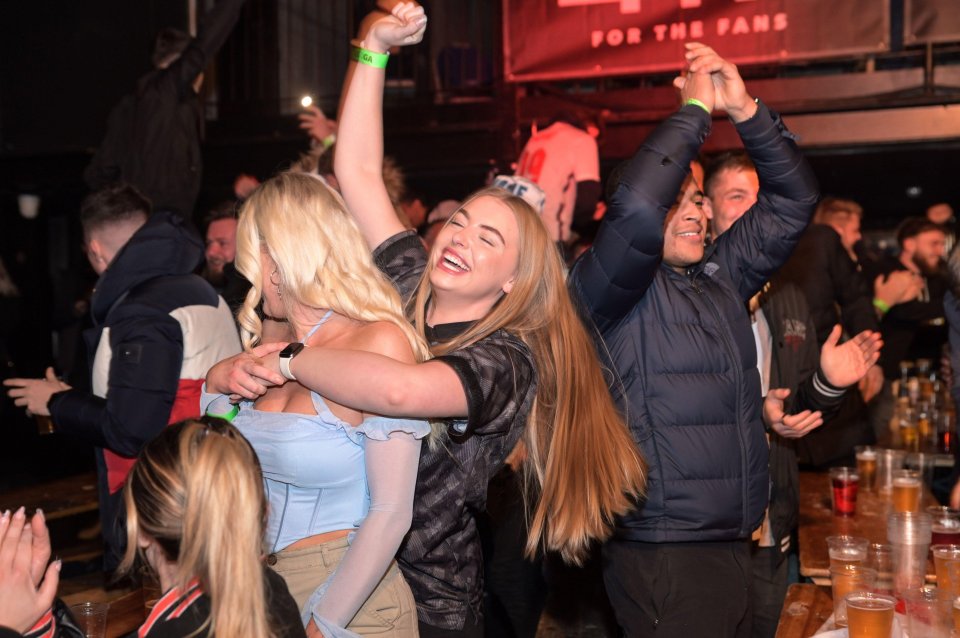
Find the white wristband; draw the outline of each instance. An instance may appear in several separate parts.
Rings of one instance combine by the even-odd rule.
[[[281,357],[279,360],[279,368],[282,375],[289,380],[296,381],[296,378],[292,372],[290,368],[290,363],[292,358]]]

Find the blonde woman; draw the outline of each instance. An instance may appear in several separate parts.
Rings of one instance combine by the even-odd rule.
[[[411,593],[393,558],[410,523],[421,439],[431,431],[428,421],[386,418],[343,401],[335,402],[302,386],[287,369],[288,377],[252,402],[242,402],[233,422],[251,442],[260,457],[270,509],[266,537],[269,564],[283,576],[302,610],[308,635],[341,635],[344,627],[355,634],[416,636],[416,617]],[[404,318],[398,293],[375,267],[357,227],[338,195],[319,178],[299,173],[283,173],[265,182],[245,202],[238,225],[236,267],[253,285],[238,316],[244,344],[248,349],[260,341],[263,327],[255,308],[262,302],[264,315],[287,321],[293,342],[288,348],[291,357],[322,348],[346,352],[358,351],[402,364],[414,364],[428,356],[427,348]],[[228,410],[227,398],[204,394],[204,406],[210,414]]]
[[[139,554],[157,574],[164,593],[137,634],[142,637],[157,638],[193,636],[248,636],[252,638],[291,638],[304,635],[298,611],[282,579],[263,566],[261,547],[266,508],[259,466],[253,449],[234,427],[221,419],[187,420],[165,428],[158,437],[146,445],[125,484],[124,497],[127,514],[127,550],[120,570],[131,571]]]
[[[342,193],[378,263],[410,303],[412,320],[418,332],[430,343],[434,360],[417,364],[356,351],[311,347],[289,362],[289,370],[304,385],[328,397],[372,412],[413,417],[442,417],[447,421],[443,438],[421,454],[412,528],[399,554],[401,568],[415,594],[421,636],[482,636],[482,560],[475,513],[485,510],[487,483],[523,435],[529,455],[525,466],[532,498],[527,552],[542,545],[576,564],[586,556],[590,542],[610,536],[614,516],[629,509],[645,487],[643,462],[611,400],[590,339],[579,320],[566,291],[563,264],[539,216],[525,201],[499,189],[485,189],[469,197],[441,230],[429,256],[413,231],[406,231],[394,213],[381,177],[383,69],[360,62],[353,73],[342,112],[335,166]],[[238,356],[208,373],[207,383],[251,398],[281,380],[276,345],[258,350],[255,356]],[[358,55],[361,61],[396,46],[420,41],[427,21],[421,8],[405,3],[373,25]]]

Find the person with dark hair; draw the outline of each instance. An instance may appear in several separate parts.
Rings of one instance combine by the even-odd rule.
[[[207,282],[193,273],[202,261],[202,243],[172,212],[151,212],[150,202],[130,185],[116,185],[89,195],[80,207],[87,257],[99,277],[91,302],[92,328],[84,335],[92,358],[92,394],[73,388],[58,380],[49,367],[45,379],[8,379],[9,395],[30,413],[51,416],[55,428],[96,446],[102,531],[106,547],[104,566],[108,570],[115,568],[123,551],[123,520],[120,489],[141,448],[169,423],[199,414],[201,385],[206,371],[217,361],[240,351],[240,342],[228,307]]]
[[[208,214],[205,220],[205,263],[201,274],[225,300],[234,315],[240,307],[251,285],[237,270],[234,264],[236,253],[239,201],[229,200],[216,205]]]
[[[785,422],[797,422],[815,416],[826,422],[839,410],[848,386],[858,382],[877,361],[882,343],[879,333],[866,331],[839,345],[840,327],[835,326],[823,347],[818,350],[816,333],[806,299],[796,284],[779,282],[775,278],[751,299],[748,307],[756,343],[762,393],[780,401],[779,410]],[[751,585],[752,635],[756,638],[773,638],[788,587],[788,553],[797,554],[791,543],[799,518],[799,475],[795,450],[797,439],[784,437],[775,432],[768,432],[771,483],[770,502],[763,525],[754,532],[751,548],[752,581]],[[745,153],[734,151],[723,154],[710,163],[704,179],[705,190],[704,213],[711,221],[711,235],[715,241],[731,228],[756,203],[760,186],[756,169]]]
[[[909,272],[920,285],[920,292],[913,300],[884,309],[880,326],[885,344],[885,352],[882,362],[885,378],[890,382],[900,377],[899,363],[903,360],[929,359],[937,362],[940,357],[940,350],[947,338],[944,316],[944,296],[947,290],[947,282],[945,270],[946,233],[943,227],[923,217],[910,217],[899,226],[896,237],[900,251],[898,257],[887,257],[872,266],[872,274],[885,277],[894,272]]]
[[[616,518],[616,534],[602,547],[604,580],[617,620],[626,636],[694,636],[739,637],[751,635],[750,537],[763,520],[769,492],[768,451],[764,425],[786,438],[799,436],[818,423],[814,414],[795,420],[784,416],[782,397],[762,400],[755,341],[745,306],[786,259],[808,223],[818,196],[816,179],[779,116],[749,95],[736,67],[700,43],[686,43],[686,73],[673,82],[681,91],[683,106],[658,126],[610,186],[607,212],[594,244],[573,266],[567,285],[604,341],[601,351],[616,374],[609,387],[649,465],[647,495],[629,514]],[[701,167],[693,161],[710,130],[713,109],[727,113],[757,168],[760,195],[738,222],[705,248],[706,220]]]
[[[210,210],[205,220],[206,235],[205,242],[205,266],[202,274],[204,278],[220,292],[224,289],[226,275],[225,268],[234,261],[236,249],[237,213],[238,203],[233,200],[222,202]]]
[[[126,182],[135,186],[151,200],[157,210],[168,210],[190,220],[201,183],[202,156],[200,146],[203,116],[197,95],[203,80],[203,71],[232,31],[245,0],[219,0],[205,18],[195,38],[175,29],[164,29],[158,34],[152,58],[154,69],[138,80],[135,92],[124,97],[110,113],[105,137],[84,173],[85,182],[93,191],[118,182]]]

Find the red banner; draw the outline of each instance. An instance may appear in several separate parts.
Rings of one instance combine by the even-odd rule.
[[[701,41],[714,47],[722,56],[740,64],[796,60],[885,51],[890,38],[888,0],[504,0],[505,77],[511,81],[597,77],[672,70],[682,66],[684,41]]]
[[[905,5],[904,36],[904,43],[909,44],[932,42],[960,41],[960,4],[955,0],[906,0]]]

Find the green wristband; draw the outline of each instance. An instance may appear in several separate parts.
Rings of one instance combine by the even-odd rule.
[[[237,405],[233,405],[232,409],[225,413],[219,414],[215,414],[208,412],[205,414],[208,416],[225,420],[229,422],[232,422],[234,418],[238,415],[239,411],[239,407]]]
[[[872,302],[873,306],[877,309],[883,314],[885,314],[890,311],[890,305],[889,305],[881,299],[875,297]]]
[[[336,133],[331,133],[323,139],[321,143],[325,149],[329,149],[336,141]]]
[[[386,67],[389,57],[389,53],[379,53],[362,48],[358,46],[353,46],[351,52],[351,59],[359,63],[373,67],[382,69]]]
[[[689,98],[684,101],[684,106],[689,105],[695,105],[701,108],[709,115],[711,114],[711,111],[706,104],[699,100],[695,98]]]

